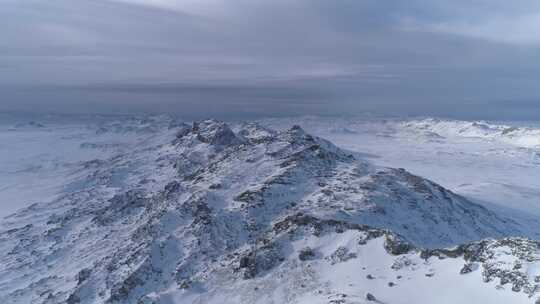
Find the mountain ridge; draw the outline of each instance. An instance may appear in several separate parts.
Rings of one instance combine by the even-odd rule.
[[[190,125],[180,124],[174,126],[174,133],[165,141],[135,150],[89,166],[87,178],[63,197],[47,206],[34,205],[10,217],[0,235],[2,256],[0,274],[8,279],[0,281],[1,299],[9,299],[15,303],[33,302],[38,303],[202,303],[225,296],[217,288],[230,279],[240,290],[249,281],[274,277],[283,265],[298,265],[298,259],[333,265],[356,262],[365,245],[382,242],[388,256],[405,256],[409,259],[463,258],[465,262],[488,269],[495,258],[489,254],[487,245],[526,244],[513,255],[518,260],[536,259],[538,243],[506,236],[520,235],[519,225],[457,195],[439,185],[411,174],[402,169],[378,168],[323,139],[310,135],[298,126],[278,132],[253,124],[243,124],[234,130],[223,122],[207,120]],[[528,296],[536,294],[535,277],[530,278],[518,269],[506,272],[494,266],[495,271],[486,277],[504,279]],[[294,243],[312,242],[322,248],[328,245],[320,240],[331,236],[344,239],[345,244],[326,252],[305,247],[296,249]],[[306,295],[290,291],[283,296],[295,301]],[[468,242],[451,250],[437,249]],[[479,241],[490,237],[502,238],[498,241]],[[322,297],[329,303],[334,300],[323,292]],[[250,303],[251,292],[241,302]],[[184,295],[185,299],[175,300],[175,295]]]

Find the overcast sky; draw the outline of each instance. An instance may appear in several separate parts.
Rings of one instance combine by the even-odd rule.
[[[0,0],[0,111],[82,112],[93,113],[173,112],[186,116],[235,116],[313,114],[353,114],[367,111],[386,114],[429,115],[470,118],[503,119],[540,119],[540,0],[474,0],[268,0]]]

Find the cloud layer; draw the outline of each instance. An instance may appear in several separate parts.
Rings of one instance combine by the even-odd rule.
[[[226,0],[48,0],[4,0],[0,12],[0,87],[4,94],[0,110],[25,110],[82,112],[133,112],[166,110],[188,115],[206,115],[209,107],[218,115],[350,113],[364,111],[388,113],[459,116],[490,116],[503,119],[509,112],[501,106],[516,101],[510,118],[529,118],[539,95],[538,82],[540,33],[540,3],[533,1],[470,1],[414,0],[408,1],[344,0],[336,1],[314,0],[276,0],[270,1]],[[491,112],[485,110],[487,105],[493,105]]]

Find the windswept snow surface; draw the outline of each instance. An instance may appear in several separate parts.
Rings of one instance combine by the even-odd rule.
[[[34,203],[50,201],[67,191],[72,191],[84,173],[83,169],[111,157],[154,142],[171,132],[168,124],[174,125],[174,120],[168,117],[158,116],[148,118],[72,116],[47,116],[41,117],[11,116],[3,113],[0,118],[0,219],[22,208]]]
[[[334,119],[315,117],[267,119],[254,123],[207,121],[187,123],[165,116],[155,117],[12,121],[0,130],[3,139],[0,154],[6,165],[0,174],[4,187],[0,189],[0,201],[11,210],[23,208],[0,221],[0,301],[8,303],[140,303],[144,304],[209,303],[416,303],[537,303],[540,292],[540,255],[538,211],[538,148],[533,139],[538,129],[521,127],[510,130],[502,125],[429,119],[418,120],[359,118]]]

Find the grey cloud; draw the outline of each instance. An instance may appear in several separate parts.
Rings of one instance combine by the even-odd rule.
[[[500,100],[527,100],[528,105],[539,97],[537,86],[540,57],[538,50],[535,26],[540,7],[535,1],[455,1],[297,0],[252,1],[242,0],[188,0],[134,1],[80,0],[19,1],[5,0],[0,15],[0,90],[3,94],[0,110],[36,110],[45,111],[140,112],[172,109],[187,115],[205,115],[209,108],[217,115],[230,115],[346,113],[357,111],[435,115],[483,115],[486,102],[501,107]],[[530,116],[530,110],[520,111],[518,105],[511,118]]]

